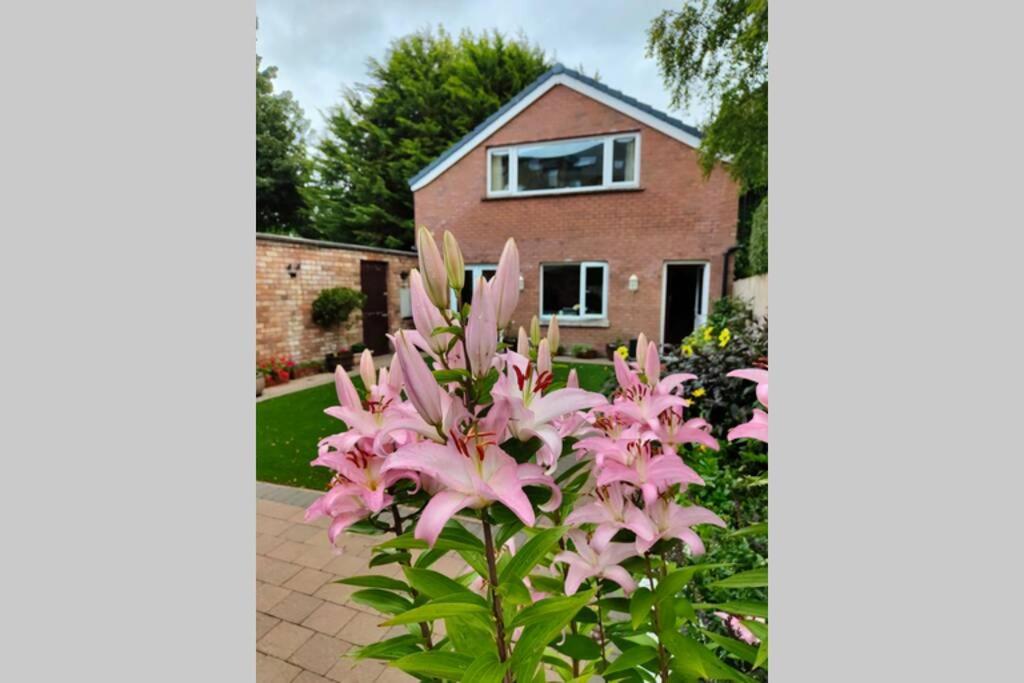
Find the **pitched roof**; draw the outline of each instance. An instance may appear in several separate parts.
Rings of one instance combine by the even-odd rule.
[[[671,116],[580,73],[557,63],[517,94],[490,116],[421,170],[409,180],[410,187],[415,191],[426,185],[545,93],[556,85],[565,85],[647,124],[691,146],[697,147],[702,136],[699,130]]]

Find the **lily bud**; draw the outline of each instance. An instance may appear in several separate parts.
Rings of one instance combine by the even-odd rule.
[[[450,287],[458,291],[463,289],[465,282],[465,276],[464,259],[456,239],[450,231],[446,230],[443,235],[443,242],[444,262]]]
[[[474,291],[474,303],[471,309],[465,330],[467,355],[474,375],[480,377],[485,376],[490,369],[497,347],[497,330],[494,320],[494,308],[490,300],[492,294],[490,285],[481,277],[477,281]]]
[[[441,390],[427,364],[403,333],[400,330],[395,338],[395,351],[398,356],[407,396],[420,416],[429,424],[440,425],[443,417],[441,405]]]
[[[443,354],[451,337],[450,333],[432,334],[437,328],[446,326],[446,322],[437,308],[431,302],[420,273],[416,268],[410,271],[409,282],[411,305],[415,328],[433,352],[437,354]]]
[[[575,368],[572,368],[569,373],[567,378],[566,385],[567,388],[579,388],[579,382],[577,372]]]
[[[548,327],[547,338],[551,353],[555,355],[558,351],[560,339],[560,335],[557,316],[552,316]]]
[[[419,269],[424,281],[425,288],[431,302],[441,310],[448,310],[450,303],[448,285],[448,279],[444,263],[433,236],[425,227],[419,227],[416,243],[418,255]]]
[[[641,372],[644,370],[648,344],[647,336],[642,332],[638,336],[636,347],[636,358],[637,366]]]
[[[511,319],[518,302],[519,294],[518,286],[520,274],[519,253],[514,239],[508,238],[500,258],[495,275],[492,281],[492,292],[497,318],[497,325],[498,329],[504,329]]]
[[[547,339],[542,339],[538,347],[537,358],[537,373],[552,372],[552,362],[549,344]]]
[[[530,330],[530,340],[534,346],[539,345],[541,337],[540,332],[540,325],[539,320],[535,314],[531,319]]]
[[[360,376],[367,391],[376,384],[376,373],[372,353],[369,349],[365,349],[362,353],[360,359],[360,364],[359,368]]]
[[[649,343],[643,367],[649,385],[653,386],[658,383],[660,376],[660,359],[657,347],[655,343],[652,341]]]
[[[530,344],[526,330],[520,325],[518,335],[517,346],[516,350],[521,356],[529,356]]]

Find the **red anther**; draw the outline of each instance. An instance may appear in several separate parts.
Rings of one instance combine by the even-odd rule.
[[[550,386],[554,379],[553,375],[550,371],[546,371],[538,375],[534,389],[535,393],[539,393]]]

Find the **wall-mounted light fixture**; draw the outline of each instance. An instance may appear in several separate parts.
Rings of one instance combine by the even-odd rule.
[[[628,280],[628,287],[629,291],[634,292],[638,290],[639,284],[638,277],[636,274],[632,274]]]
[[[291,278],[295,278],[300,270],[301,263],[296,263],[294,264],[287,264],[286,270]]]
[[[524,277],[520,273],[518,280],[518,287],[519,291],[520,291],[524,290],[525,284]]]

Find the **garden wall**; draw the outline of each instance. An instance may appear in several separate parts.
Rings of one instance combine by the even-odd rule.
[[[736,297],[746,300],[751,306],[756,317],[767,318],[768,312],[768,274],[763,274],[737,280],[733,284],[733,293]]]
[[[361,291],[360,261],[383,261],[388,263],[387,289],[388,331],[398,328],[401,320],[400,290],[405,287],[404,275],[416,265],[416,253],[266,234],[256,233],[256,333],[257,361],[283,354],[290,355],[295,362],[323,360],[324,355],[363,340],[362,314],[358,311],[354,312],[344,330],[325,332],[312,323],[311,304],[322,289],[341,286]]]

